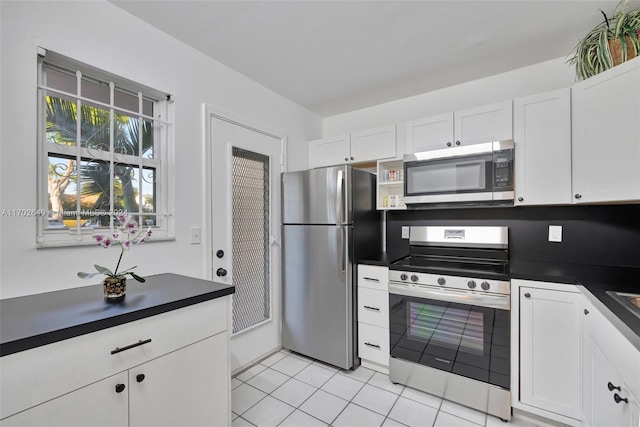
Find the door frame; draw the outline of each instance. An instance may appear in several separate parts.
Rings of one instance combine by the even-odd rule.
[[[286,135],[261,124],[257,124],[243,118],[234,115],[207,104],[203,104],[203,130],[203,147],[202,166],[205,176],[203,213],[204,224],[202,236],[206,236],[204,240],[205,266],[204,276],[209,280],[217,280],[213,268],[213,259],[215,255],[213,245],[213,200],[212,193],[214,186],[214,177],[212,171],[212,166],[214,150],[210,143],[213,136],[210,123],[211,119],[215,118],[271,137],[280,141],[280,155],[279,162],[280,172],[286,171],[286,157],[287,139]],[[273,292],[275,286],[281,286],[281,280],[276,283],[272,280],[271,299],[270,303],[271,319],[259,323],[235,334],[230,332],[230,336],[241,334],[267,322],[273,321],[273,294],[280,295],[280,291]],[[232,304],[229,303],[228,324],[232,326]],[[270,199],[270,209],[278,208],[274,202],[281,203]],[[229,147],[224,147],[225,156],[229,157]],[[231,200],[226,200],[227,205],[231,207]],[[227,247],[232,248],[230,240]],[[283,275],[280,271],[279,279]],[[272,183],[273,186],[279,183]],[[233,237],[229,235],[229,240]],[[274,225],[278,227],[279,223]]]

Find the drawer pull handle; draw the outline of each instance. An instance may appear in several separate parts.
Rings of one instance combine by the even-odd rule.
[[[621,388],[619,386],[615,386],[610,382],[608,382],[607,386],[609,391],[618,390],[616,391],[621,391]]]
[[[373,310],[379,312],[380,310],[379,308],[368,306],[365,305],[364,308],[366,309]]]
[[[363,343],[368,346],[380,349],[381,348],[380,346],[376,344],[372,344],[367,342]]]
[[[364,281],[365,280],[376,282],[379,282],[379,279],[367,277],[363,277]]]
[[[120,348],[117,348],[111,351],[111,355],[116,354],[120,352],[128,350],[132,348],[140,346],[148,343],[152,341],[151,339],[147,339],[145,340],[141,340],[136,343]]]
[[[121,383],[120,383],[116,385],[115,388],[116,393],[120,393],[124,391],[125,389],[125,385]]]
[[[617,404],[621,403],[619,402],[624,402],[628,404],[628,399],[626,398],[621,398],[616,392],[614,395],[614,399]]]

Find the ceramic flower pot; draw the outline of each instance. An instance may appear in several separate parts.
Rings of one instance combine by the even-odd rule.
[[[113,277],[108,275],[103,281],[103,286],[105,298],[106,302],[115,302],[123,300],[125,296],[126,288],[126,276],[119,276]]]

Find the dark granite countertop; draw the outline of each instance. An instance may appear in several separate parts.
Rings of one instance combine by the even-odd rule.
[[[623,333],[640,351],[640,318],[622,306],[605,292],[614,291],[633,293],[640,293],[640,268],[612,266],[601,266],[564,263],[520,261],[511,259],[510,264],[510,278],[565,284],[577,285],[589,292],[587,296],[592,302],[596,300],[611,313],[603,313],[618,326],[623,325]],[[406,253],[388,252],[383,252],[359,259],[357,263],[369,265],[387,266],[407,255]]]
[[[174,274],[166,273],[146,277],[146,283],[141,283],[128,279],[126,296],[123,301],[116,303],[104,302],[102,284],[0,300],[0,357],[37,347],[141,319],[228,295],[235,292],[235,287],[210,281]]]
[[[389,252],[383,251],[357,260],[358,264],[372,265],[379,266],[388,266],[392,263],[408,255],[407,253],[399,252]]]
[[[533,262],[510,260],[510,274],[512,279],[518,279],[578,285],[585,289],[614,316],[605,316],[614,321],[617,319],[629,329],[630,334],[625,334],[630,341],[640,350],[640,318],[622,306],[605,292],[612,291],[635,293],[640,293],[640,268],[613,266],[602,266],[565,263]]]

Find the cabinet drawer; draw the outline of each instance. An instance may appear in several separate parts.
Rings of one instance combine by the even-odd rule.
[[[388,268],[386,267],[365,265],[358,265],[358,286],[368,288],[388,291]]]
[[[358,347],[359,357],[379,364],[385,366],[389,366],[389,333],[388,329],[370,325],[359,322],[358,337],[359,346]]]
[[[0,419],[135,366],[223,331],[227,330],[227,296],[103,330],[17,353],[0,358],[0,371],[2,375],[0,383],[1,408]],[[150,342],[111,355],[112,350],[150,339]]]
[[[389,328],[388,297],[388,291],[377,290],[360,287],[358,289],[358,321],[384,328]]]

